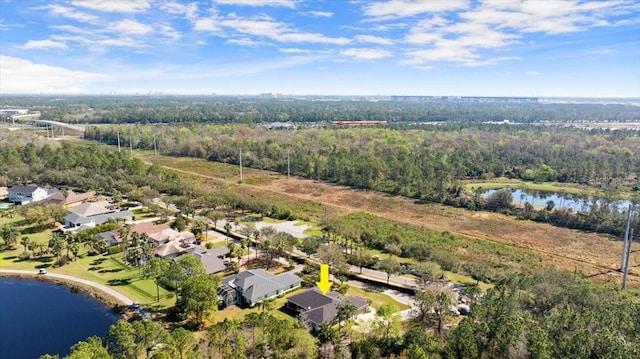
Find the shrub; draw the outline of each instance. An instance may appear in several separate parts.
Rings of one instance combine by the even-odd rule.
[[[123,252],[124,248],[120,245],[115,245],[117,246],[112,246],[108,248],[108,254],[110,255]]]

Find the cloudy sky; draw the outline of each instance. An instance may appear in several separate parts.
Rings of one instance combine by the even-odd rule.
[[[538,96],[640,97],[640,2],[627,0],[570,1],[566,0],[217,0],[189,1],[155,0],[0,0],[0,93],[99,93],[252,94],[265,93],[302,94]]]

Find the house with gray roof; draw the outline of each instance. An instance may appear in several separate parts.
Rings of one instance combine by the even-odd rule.
[[[286,306],[288,310],[298,317],[300,321],[307,325],[313,331],[318,330],[319,326],[324,323],[335,324],[338,308],[338,306],[346,302],[351,302],[357,309],[357,313],[366,313],[370,305],[366,299],[355,296],[348,296],[342,299],[339,298],[340,293],[332,291],[325,294],[321,293],[318,288],[314,288],[289,297]]]
[[[112,219],[120,219],[125,221],[132,220],[133,214],[127,210],[120,211],[116,210],[114,206],[108,202],[103,201],[101,202],[88,202],[72,207],[67,215],[64,219],[64,227],[60,228],[64,231],[76,231],[87,228],[95,227],[96,225],[104,223]]]
[[[223,279],[223,285],[218,288],[218,293],[222,301],[228,305],[235,304],[243,304],[251,306],[285,293],[294,289],[301,285],[301,281],[299,277],[290,273],[282,273],[278,275],[273,274],[261,269],[248,270]]]
[[[213,274],[222,272],[232,267],[231,263],[225,260],[225,257],[229,255],[230,251],[227,247],[219,247],[208,249],[203,248],[199,246],[193,246],[185,250],[189,253],[199,259],[204,266],[207,274]]]

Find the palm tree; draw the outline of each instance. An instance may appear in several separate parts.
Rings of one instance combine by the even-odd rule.
[[[122,242],[124,257],[126,260],[126,254],[129,243],[128,242],[131,229],[131,225],[127,224],[123,224],[118,230],[118,234],[122,240]]]
[[[80,248],[78,243],[76,242],[74,242],[67,246],[68,250],[70,249],[74,257],[74,262],[77,258],[79,253]]]
[[[338,320],[339,328],[338,334],[341,336],[342,321],[350,320],[356,313],[358,309],[355,304],[349,301],[345,301],[336,307],[337,312],[336,313],[336,319]]]
[[[226,241],[228,242],[230,235],[231,226],[230,222],[227,221],[224,226],[224,229],[226,233]]]
[[[31,242],[29,238],[27,236],[23,236],[21,239],[21,243],[24,247],[24,254],[26,255],[29,249],[29,246]]]
[[[16,229],[11,224],[7,224],[2,227],[2,229],[0,235],[2,238],[4,242],[6,248],[8,248],[12,249],[18,241],[18,237],[20,236],[20,232]]]

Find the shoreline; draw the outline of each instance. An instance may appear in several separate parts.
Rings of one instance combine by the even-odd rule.
[[[82,282],[79,280],[86,281],[79,278],[73,279],[62,277],[56,275],[52,276],[51,273],[42,275],[34,273],[29,273],[25,271],[16,271],[4,269],[0,269],[0,277],[5,277],[21,279],[27,279],[53,283],[60,285],[64,285],[74,291],[80,292],[101,302],[115,312],[119,314],[124,318],[130,317],[127,310],[130,303],[123,303],[123,301],[118,299],[101,289],[97,285],[90,285]]]

